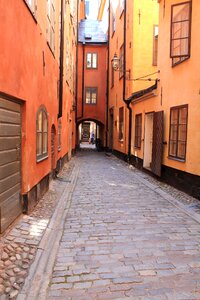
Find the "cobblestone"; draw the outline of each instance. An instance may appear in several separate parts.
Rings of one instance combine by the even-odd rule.
[[[47,227],[49,221],[54,211],[60,197],[67,183],[62,182],[58,179],[50,183],[50,189],[38,203],[33,212],[29,215],[24,215],[18,218],[14,224],[4,233],[0,239],[0,299],[16,299],[16,298],[24,283],[30,267],[34,259],[37,252],[37,247]],[[73,161],[72,163],[67,164],[59,175],[60,179],[63,176],[68,177],[71,173],[74,166]]]
[[[72,201],[63,224],[63,232],[49,285],[47,299],[93,300],[114,299],[158,300],[162,299],[173,300],[177,299],[184,300],[200,299],[200,229],[200,224],[193,219],[186,211],[199,213],[197,200],[171,187],[132,167],[112,156],[108,157],[102,153],[86,152],[82,151],[76,158],[71,160],[64,168],[58,179],[51,182],[50,189],[37,205],[33,212],[18,219],[0,239],[0,299],[15,299],[23,286],[30,268],[39,250],[38,247],[65,187],[69,184],[68,179],[76,163],[80,164],[80,171],[77,183],[72,195]]]

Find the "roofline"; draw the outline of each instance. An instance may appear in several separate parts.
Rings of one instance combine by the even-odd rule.
[[[157,89],[157,84],[158,80],[157,78],[155,84],[151,86],[148,88],[141,90],[138,91],[133,93],[130,97],[124,100],[127,104],[129,104],[134,100],[139,98],[151,92],[156,89]]]

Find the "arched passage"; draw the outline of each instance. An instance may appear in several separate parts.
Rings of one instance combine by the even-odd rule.
[[[77,123],[77,145],[80,147],[88,147],[90,144],[90,148],[99,148],[104,149],[105,145],[105,128],[104,124],[97,120],[91,119],[83,119]]]

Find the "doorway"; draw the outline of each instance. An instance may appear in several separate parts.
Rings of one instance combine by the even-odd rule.
[[[144,154],[143,167],[146,169],[151,170],[152,158],[152,152],[153,134],[153,114],[155,113],[149,113],[145,115],[145,125],[144,142]]]
[[[55,175],[56,164],[55,159],[55,138],[56,134],[55,125],[52,125],[51,130],[51,172],[53,179]]]

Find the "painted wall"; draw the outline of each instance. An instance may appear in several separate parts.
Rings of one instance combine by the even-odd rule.
[[[78,49],[78,96],[77,115],[77,119],[79,123],[83,120],[93,120],[99,122],[105,126],[106,122],[106,99],[107,77],[107,45],[103,44],[100,45],[96,44],[95,45],[89,44],[84,45],[79,42]],[[85,104],[85,87],[97,87],[97,101],[96,105],[90,104]],[[97,53],[98,61],[98,65],[97,69],[86,69],[86,61],[87,53]],[[83,82],[83,67],[84,69],[84,95],[82,98]],[[85,55],[84,66],[83,63],[84,50],[85,51]]]
[[[160,81],[156,97],[150,97],[149,99],[135,103],[133,107],[134,114],[133,119],[133,127],[134,129],[134,122],[135,114],[139,113],[143,113],[142,136],[142,140],[144,140],[144,121],[145,113],[162,110],[164,111],[164,142],[166,142],[163,148],[163,164],[170,167],[196,175],[200,175],[200,159],[199,155],[200,147],[200,121],[199,117],[200,111],[199,103],[200,97],[200,77],[199,73],[200,65],[199,55],[200,51],[200,44],[198,41],[198,29],[200,25],[200,19],[198,13],[200,10],[200,4],[198,0],[192,1],[192,21],[191,44],[191,58],[172,68],[172,62],[170,56],[170,33],[171,11],[171,5],[183,2],[178,0],[174,1],[170,1],[165,1],[165,10],[164,7],[164,1],[160,1],[159,34],[159,48],[158,67],[160,70]],[[168,156],[169,138],[170,107],[184,105],[188,103],[188,117],[187,138],[186,159],[184,162],[177,159],[172,159]],[[132,141],[132,154],[143,159],[144,146],[142,141],[142,146],[140,150],[134,148],[134,130],[133,130]]]
[[[130,76],[128,79],[128,72],[126,72],[126,80],[125,99],[131,96],[131,94],[142,89],[144,89],[152,85],[152,82],[140,81],[134,81],[134,79],[157,71],[157,67],[153,65],[153,26],[158,23],[158,9],[159,7],[156,1],[146,0],[137,0],[133,1],[126,1],[127,5],[126,30],[126,71],[130,70]],[[113,88],[111,83],[112,73],[112,68],[111,61],[115,53],[120,57],[120,48],[123,44],[124,40],[124,12],[121,12],[120,7],[120,1],[111,1],[110,18],[110,62],[109,85],[109,108],[113,108],[114,112],[114,123],[113,146],[114,149],[127,155],[128,149],[128,129],[129,117],[127,108],[123,100],[123,78],[119,79],[119,71],[114,71],[114,84]],[[124,141],[119,141],[119,108],[124,106]],[[113,13],[115,14],[116,24],[116,29],[114,33],[112,31],[112,17]],[[153,78],[157,78],[154,75]]]
[[[56,128],[56,150],[57,148],[57,133],[58,97],[59,63],[59,22],[60,4],[56,0],[55,15],[56,24],[55,27],[55,53],[53,53],[47,43],[46,32],[47,25],[46,8],[46,0],[39,1],[38,5],[36,21],[24,1],[20,0],[10,1],[5,5],[1,2],[0,5],[0,25],[1,29],[0,34],[1,43],[0,60],[0,92],[22,99],[22,193],[26,193],[51,171],[51,126],[54,124]],[[36,114],[40,105],[44,105],[48,113],[48,158],[38,163],[36,161]],[[69,134],[67,116],[70,112],[72,97],[66,82],[63,89],[64,91],[62,126],[62,147],[60,152],[56,151],[56,160],[65,155],[69,149],[69,145],[67,135]],[[69,23],[69,16],[66,22]]]

